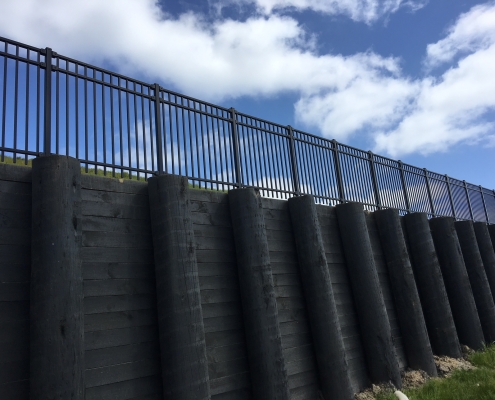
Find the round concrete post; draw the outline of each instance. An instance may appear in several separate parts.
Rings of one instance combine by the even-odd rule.
[[[472,221],[456,221],[455,226],[461,248],[464,261],[469,278],[476,306],[484,335],[485,342],[488,343],[495,341],[495,306],[480,252],[478,246]]]
[[[84,399],[84,323],[82,275],[80,251],[82,243],[81,218],[81,174],[79,161],[65,156],[50,155],[33,159],[32,178],[32,260],[30,290],[30,399],[63,399],[80,400]]]
[[[193,228],[190,216],[190,205],[187,178],[174,175],[160,175],[149,179],[148,186],[153,240],[157,294],[157,303],[164,397],[171,400],[202,400],[211,398],[209,384],[205,339]]]
[[[403,216],[403,220],[406,232],[406,239],[409,245],[412,265],[430,341],[434,354],[441,356],[447,356],[455,358],[461,358],[462,354],[454,322],[450,305],[430,230],[427,215],[423,213],[414,213]]]
[[[395,386],[400,388],[402,384],[397,356],[391,334],[391,330],[380,284],[374,261],[372,249],[362,203],[344,203],[336,206],[336,212],[350,280],[361,332],[370,378],[375,383],[392,381]]]
[[[318,366],[321,390],[325,399],[347,400],[353,397],[353,393],[348,373],[348,366],[330,276],[324,249],[318,217],[313,196],[307,195],[288,199],[292,225],[296,245],[300,272],[304,294],[309,316],[314,348]]]
[[[386,209],[374,212],[378,227],[382,246],[390,278],[392,291],[397,311],[397,316],[408,362],[410,368],[423,370],[431,376],[438,376],[429,339],[418,292],[400,221],[398,211],[394,209]]]
[[[258,192],[251,188],[229,190],[229,200],[231,217],[235,243],[238,272],[249,362],[252,385],[253,398],[261,400],[288,400],[290,396],[286,368],[283,356],[277,306],[276,301],[261,199]]]
[[[491,291],[492,297],[495,302],[495,254],[494,247],[491,241],[488,228],[486,223],[480,222],[474,222],[474,228],[479,249],[480,253]]]
[[[433,239],[438,257],[451,307],[454,320],[460,343],[468,346],[473,349],[478,350],[482,348],[484,340],[483,333],[468,275],[464,262],[460,245],[454,224],[454,218],[450,217],[433,218],[429,221]]]

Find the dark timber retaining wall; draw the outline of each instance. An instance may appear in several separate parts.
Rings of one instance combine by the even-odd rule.
[[[393,379],[400,386],[398,371],[416,362],[407,358],[404,341],[411,336],[397,318],[408,310],[393,294],[396,279],[391,272],[385,246],[391,246],[378,233],[374,214],[365,214],[360,205],[349,205],[360,219],[359,232],[368,242],[368,271],[353,270],[352,246],[344,252],[342,231],[353,231],[352,221],[337,220],[336,208],[317,205],[308,223],[315,227],[303,232],[304,219],[292,220],[288,201],[262,199],[257,202],[259,223],[251,219],[252,231],[243,239],[252,251],[249,268],[269,274],[271,278],[258,295],[248,291],[241,297],[241,285],[246,285],[245,257],[235,243],[239,213],[232,213],[228,193],[180,188],[172,199],[184,214],[169,229],[188,228],[159,243],[163,251],[155,251],[151,222],[160,223],[155,213],[151,218],[147,183],[83,175],[80,179],[80,220],[72,218],[63,225],[59,217],[59,233],[80,231],[79,256],[83,281],[75,275],[64,275],[81,303],[84,316],[83,362],[85,399],[145,400],[198,398],[225,399],[258,399],[260,387],[274,382],[263,383],[253,365],[247,337],[265,328],[253,326],[245,307],[262,312],[259,301],[269,301],[270,315],[264,345],[269,351],[257,356],[284,390],[276,394],[282,398],[318,400],[321,395],[334,398],[331,392],[340,393],[343,400],[353,398],[345,389],[347,379],[354,393],[382,379]],[[29,354],[42,354],[30,332],[38,323],[30,310],[40,309],[40,296],[30,297],[30,287],[46,284],[31,272],[42,265],[31,256],[35,241],[32,222],[33,195],[38,199],[30,168],[0,164],[0,399],[21,400],[32,398],[50,398],[70,387],[78,394],[78,381],[64,380],[56,388],[35,384],[37,376],[30,380],[30,367],[37,366]],[[426,215],[419,231],[412,214],[406,217],[406,241],[409,246],[415,281],[430,339],[433,353],[460,356],[459,346],[439,265],[434,268],[436,278],[431,281],[431,260],[437,260]],[[174,267],[171,259],[161,266],[174,275],[178,286],[167,287],[169,299],[194,301],[194,311],[174,305],[174,319],[168,306],[159,308],[166,320],[175,325],[187,320],[180,329],[194,328],[178,336],[162,330],[162,349],[160,339],[155,260],[165,254],[181,255],[183,248],[190,258],[179,256]],[[308,293],[312,277],[301,257],[314,245],[319,256],[309,262],[318,266],[324,286],[332,285],[324,297],[329,306],[319,310],[314,302],[322,293]],[[376,329],[362,315],[370,312],[381,316],[387,345],[382,349],[388,356],[380,361],[381,375],[376,372],[376,360],[369,348],[371,333]],[[488,236],[495,233],[492,227],[474,225],[481,259],[490,285],[495,253]],[[63,348],[75,348],[79,336],[69,329],[67,318],[58,312],[46,327],[60,333],[61,360],[77,367],[63,352]],[[343,375],[340,389],[331,385],[332,374],[320,360],[329,356]],[[355,299],[370,290],[370,282],[360,278],[371,273],[376,279],[373,287],[375,310]],[[328,347],[317,330],[331,324],[341,339]],[[181,346],[189,346],[189,358],[176,362],[171,361],[182,353]],[[54,245],[62,258],[66,245],[62,237]],[[264,241],[265,247],[262,260],[254,248]],[[189,378],[194,381],[189,392],[183,383]],[[41,181],[52,179],[46,172],[41,172]],[[475,307],[470,311],[474,320],[479,318]],[[162,377],[177,376],[177,381],[166,381]],[[163,352],[166,344],[177,353]],[[448,267],[442,266],[444,274],[451,273]],[[313,230],[315,242],[308,242]],[[166,294],[159,284],[160,297]],[[172,354],[167,361],[162,354]]]

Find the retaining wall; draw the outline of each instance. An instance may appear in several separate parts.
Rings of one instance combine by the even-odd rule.
[[[79,361],[84,371],[84,393],[70,398],[101,399],[195,399],[198,394],[179,390],[171,395],[173,382],[207,382],[190,387],[202,391],[201,398],[222,399],[254,399],[262,383],[253,366],[261,362],[270,374],[277,377],[279,398],[316,399],[324,393],[334,392],[343,400],[352,398],[344,386],[335,392],[321,383],[326,373],[319,356],[329,348],[321,343],[319,315],[329,319],[327,310],[309,310],[308,283],[303,286],[300,257],[288,201],[262,199],[251,189],[261,209],[253,238],[239,236],[228,193],[188,189],[186,181],[168,194],[185,215],[172,214],[173,227],[182,226],[192,233],[168,234],[174,239],[183,234],[193,239],[188,247],[179,240],[163,239],[161,250],[178,255],[177,285],[167,286],[173,307],[157,300],[156,267],[161,253],[155,249],[151,223],[157,214],[150,218],[149,183],[82,175],[80,179],[80,221],[71,220],[75,235],[81,235],[79,254],[82,271],[84,334],[82,338],[60,336],[53,339],[63,348],[64,340],[81,341],[85,356]],[[31,280],[41,266],[31,260],[31,243],[35,241],[32,218],[33,196],[46,196],[33,186],[31,168],[0,164],[0,399],[20,400],[46,389],[39,385],[40,378],[30,366],[31,358],[40,342],[29,330],[36,326],[35,304],[30,304],[31,292],[40,282]],[[356,287],[356,274],[349,274],[349,262],[346,258],[336,208],[316,205],[316,213],[320,231],[312,240],[321,241],[323,248],[318,262],[328,268],[331,286],[325,299],[336,306],[335,330],[340,336],[345,356],[339,367],[346,374],[352,393],[370,385],[377,375],[369,372],[369,365],[381,365],[366,359],[370,353],[363,346],[371,331],[360,324]],[[403,312],[395,301],[388,269],[382,240],[373,213],[363,212],[372,252],[369,268],[374,268],[379,280],[378,296],[385,309],[380,311],[391,337],[392,348],[385,369],[395,363],[402,370],[409,366],[402,337],[410,337],[401,332],[397,317]],[[160,332],[159,317],[172,321],[188,310],[187,303],[199,311],[189,324],[196,333],[192,336]],[[267,252],[260,264],[251,256],[250,276],[240,272],[240,251],[262,252],[258,246],[266,246]],[[491,228],[476,237],[482,244],[482,260],[494,260],[495,253],[489,239]],[[261,342],[281,346],[281,352],[257,352],[249,344],[253,334]],[[258,299],[252,303],[249,291],[241,295],[243,287],[249,287],[247,278],[260,279]],[[443,334],[449,342],[458,343],[453,330],[446,329]],[[414,336],[426,341],[420,348],[430,349],[428,334]],[[424,288],[414,288],[414,298],[427,296]],[[172,362],[187,348],[187,361]],[[415,329],[426,331],[423,318],[419,318]],[[196,283],[199,291],[198,303],[193,306],[194,292]],[[417,256],[412,264],[415,275],[420,269]],[[59,156],[50,156],[54,165],[61,165]],[[491,263],[486,274],[490,282],[493,272]],[[186,254],[193,255],[186,264],[182,262]],[[409,261],[405,249],[400,259]],[[76,279],[63,284],[80,285]],[[166,348],[175,349],[175,353],[163,353]],[[476,290],[465,284],[464,290]],[[252,320],[261,321],[258,326],[253,325]],[[404,270],[411,271],[411,261]],[[428,325],[428,332],[438,328]],[[271,303],[270,316],[265,313]],[[80,222],[80,233],[75,227]],[[163,354],[172,354],[167,360]]]

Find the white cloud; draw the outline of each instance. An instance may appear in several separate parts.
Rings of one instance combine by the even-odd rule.
[[[489,49],[495,42],[495,2],[485,4],[473,7],[469,12],[462,14],[454,25],[449,28],[447,37],[433,44],[427,45],[427,55],[425,63],[429,68],[451,61],[458,55]]]
[[[402,120],[395,129],[376,134],[376,151],[384,151],[395,157],[408,153],[419,152],[425,154],[446,150],[451,146],[460,142],[469,144],[485,141],[489,144],[493,141],[494,121],[484,118],[485,113],[495,109],[495,81],[494,77],[495,43],[495,4],[475,7],[469,12],[461,16],[457,22],[449,31],[449,35],[444,39],[428,47],[427,61],[431,66],[451,60],[460,53],[464,54],[456,65],[447,70],[440,78],[427,77],[421,81],[421,89],[415,99],[412,111],[402,116]]]
[[[413,11],[423,7],[427,2],[424,0],[224,0],[223,3],[230,3],[234,2],[239,4],[246,3],[254,3],[259,11],[265,15],[269,15],[279,11],[298,11],[311,10],[320,13],[331,15],[344,15],[355,21],[370,24],[383,17],[396,12],[402,7],[406,7]]]
[[[327,137],[348,140],[353,134],[364,133],[376,138],[376,151],[383,151],[393,156],[415,152],[425,153],[444,150],[455,143],[493,140],[493,124],[482,117],[495,107],[495,81],[492,70],[495,57],[495,3],[475,7],[459,18],[443,39],[427,47],[426,64],[431,67],[448,62],[451,67],[438,78],[431,76],[419,79],[407,78],[401,71],[400,60],[370,52],[346,56],[316,53],[315,41],[294,18],[275,14],[256,14],[244,21],[223,19],[207,22],[198,14],[188,13],[175,18],[165,13],[155,0],[44,0],[0,0],[0,35],[41,47],[49,46],[60,53],[92,63],[109,62],[122,73],[144,76],[149,83],[157,80],[166,85],[171,85],[188,94],[212,101],[243,96],[271,96],[290,91],[300,96],[295,106],[296,119],[308,127],[315,127]],[[402,5],[419,6],[417,2],[365,0],[344,0],[337,2],[298,0],[256,0],[258,5],[269,11],[292,6],[300,10],[309,8],[326,13],[346,13],[355,19],[368,21],[395,10]]]

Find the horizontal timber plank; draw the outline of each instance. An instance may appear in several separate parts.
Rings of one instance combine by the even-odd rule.
[[[244,328],[243,320],[241,315],[237,314],[238,315],[231,315],[223,316],[208,318],[203,319],[205,333],[227,331],[232,331],[239,330]]]
[[[132,233],[144,234],[151,235],[151,225],[149,220],[118,219],[109,217],[93,216],[82,216],[82,230],[85,231],[111,232]]]
[[[0,282],[0,302],[11,302],[28,301],[30,296],[30,286],[29,282]]]
[[[0,398],[8,400],[12,399],[13,400],[29,400],[29,379],[12,382],[0,385]]]
[[[291,389],[291,393],[292,395],[292,390],[296,388],[307,386],[315,384],[318,384],[318,379],[317,374],[313,371],[307,371],[305,372],[300,372],[302,373],[292,375],[289,380],[289,389]]]
[[[0,209],[0,229],[31,229],[31,213],[27,212],[12,212],[12,210]]]
[[[208,363],[214,363],[242,358],[247,358],[247,352],[246,348],[243,343],[235,343],[230,345],[213,347],[207,347],[206,351],[207,355]]]
[[[195,201],[199,201],[217,203],[223,203],[228,204],[228,195],[229,194],[213,190],[199,190],[189,189],[189,195],[191,202]]]
[[[147,193],[143,194],[126,193],[112,192],[96,190],[91,190],[83,189],[81,192],[81,198],[83,202],[93,202],[106,203],[118,205],[130,205],[138,207],[144,207],[149,209],[149,201]]]
[[[31,267],[30,262],[21,264],[16,262],[14,263],[7,263],[0,259],[0,282],[6,282],[4,283],[13,282],[30,282],[30,273]]]
[[[151,232],[133,233],[115,232],[84,231],[82,237],[82,243],[84,247],[98,247],[119,248],[123,247],[132,248],[153,249],[153,241]]]
[[[139,310],[156,308],[156,297],[154,294],[150,295],[144,295],[129,295],[109,296],[87,297],[84,298],[84,315],[103,313],[108,312],[129,311],[134,310]]]
[[[216,379],[210,379],[210,392],[212,396],[216,395],[216,394],[232,392],[251,387],[250,386],[250,381],[248,372],[244,372],[236,375],[232,375]]]
[[[141,207],[125,204],[118,204],[89,201],[83,201],[81,207],[83,216],[91,216],[108,217],[118,219],[123,219],[144,220],[149,221],[150,216],[149,211],[149,207]]]
[[[86,369],[85,374],[85,380],[86,388],[105,385],[125,381],[146,377],[154,376],[161,373],[160,361],[157,357],[152,359],[140,360],[138,361],[90,369]]]
[[[209,318],[224,316],[233,315],[242,315],[242,306],[241,302],[228,302],[226,303],[218,303],[202,304],[202,313],[204,319]]]
[[[249,367],[247,358],[240,358],[226,361],[222,361],[214,363],[208,363],[208,374],[210,379],[215,379],[238,374],[249,371]]]
[[[31,167],[23,165],[24,160],[15,164],[0,163],[0,179],[3,181],[11,181],[20,182],[31,183],[32,179],[32,171]]]
[[[146,326],[112,329],[89,332],[85,332],[85,351],[122,346],[150,342],[158,343],[158,329],[157,325],[146,325]]]
[[[134,262],[136,263],[120,262],[95,262],[87,261],[82,263],[83,277],[86,280],[111,279],[155,279],[154,263],[150,263]]]
[[[211,290],[216,289],[227,288],[238,289],[239,285],[238,279],[236,275],[230,274],[232,275],[220,276],[203,276],[199,277],[199,284],[201,290]]]
[[[221,288],[223,289],[207,290],[201,290],[201,298],[202,304],[218,303],[235,302],[240,302],[240,293],[237,289],[227,288]]]
[[[17,228],[0,228],[0,243],[4,244],[27,245],[31,245],[31,232],[30,228],[21,229]]]
[[[203,262],[198,262],[198,273],[199,277],[216,276],[233,276],[237,277],[238,275],[236,262],[209,263]]]
[[[251,393],[250,388],[245,388],[240,390],[225,392],[227,393],[220,393],[213,395],[212,396],[212,400],[251,400],[252,396]]]
[[[147,195],[147,182],[139,182],[126,179],[121,179],[109,177],[101,177],[82,174],[81,177],[81,186],[83,189],[103,191],[122,193],[129,193]]]
[[[85,332],[87,332],[123,328],[127,328],[141,326],[153,325],[157,324],[156,309],[148,309],[146,310],[138,310],[115,312],[110,312],[98,314],[94,314],[86,315],[84,319]]]
[[[85,351],[85,363],[86,369],[90,369],[114,365],[140,361],[138,360],[155,359],[160,354],[160,350],[158,341],[152,341],[141,343],[97,349]]]
[[[290,380],[290,376],[301,373],[301,372],[316,371],[317,369],[316,362],[315,358],[312,356],[304,359],[291,362],[286,360],[287,373]]]
[[[0,193],[17,195],[32,196],[32,190],[31,183],[16,181],[7,181],[0,178]]]
[[[122,262],[126,263],[131,262],[139,262],[148,264],[153,263],[154,259],[153,252],[149,249],[112,248],[84,247],[81,250],[81,258],[83,262],[89,262],[93,261],[104,262]]]
[[[157,375],[131,380],[100,386],[90,387],[86,387],[85,400],[113,400],[117,399],[122,400],[129,400],[135,398],[139,398],[150,395],[162,393],[162,380],[160,374],[155,374]]]
[[[6,210],[11,210],[15,213],[17,211],[24,212],[31,214],[31,209],[32,199],[31,195],[24,195],[13,193],[5,193],[0,191],[0,208]]]
[[[30,358],[26,357],[20,360],[10,361],[8,358],[0,361],[0,385],[12,382],[25,380],[29,378],[29,359]]]
[[[86,297],[101,296],[115,296],[126,295],[149,294],[154,294],[156,291],[156,286],[154,281],[150,279],[107,279],[103,280],[84,280],[83,284],[84,296]]]
[[[219,347],[232,345],[237,344],[241,344],[245,345],[245,338],[244,329],[232,331],[211,332],[205,333],[205,340],[207,348]]]
[[[195,230],[197,226],[204,225],[208,226],[223,227],[231,227],[231,223],[230,216],[227,212],[210,214],[197,212],[191,212],[190,216]]]

